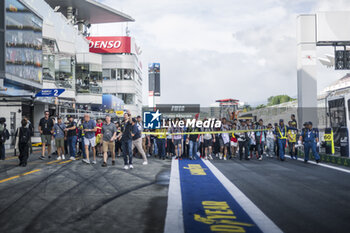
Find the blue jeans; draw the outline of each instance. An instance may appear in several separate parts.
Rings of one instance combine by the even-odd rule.
[[[264,145],[265,145],[264,141],[262,141],[256,144],[256,145],[259,157],[260,156],[262,156],[264,151]]]
[[[267,149],[266,154],[270,155],[268,156],[273,156],[274,154],[274,139],[272,138],[267,138],[266,141]]]
[[[158,156],[161,158],[165,158],[165,140],[167,139],[156,139],[156,141],[158,149]]]
[[[198,144],[198,143],[199,142],[195,141],[190,140],[189,143],[189,156],[191,159],[194,155],[195,158],[197,152]]]
[[[309,159],[309,152],[311,148],[313,155],[315,158],[315,160],[320,160],[320,157],[318,153],[317,154],[316,146],[316,142],[308,141],[307,143],[305,140],[304,145],[305,162],[306,161],[310,160]]]
[[[277,139],[278,143],[279,153],[280,160],[281,158],[283,161],[285,152],[286,139]]]
[[[153,139],[154,149],[153,153],[155,154],[153,155],[158,155],[158,151],[157,140],[155,139]]]
[[[132,164],[132,159],[133,155],[132,148],[132,141],[131,139],[129,140],[125,140],[121,141],[122,145],[122,150],[124,161],[124,165]]]
[[[69,136],[67,142],[68,140],[68,144],[70,157],[75,157],[76,155],[76,146],[77,136]]]
[[[86,158],[86,156],[85,145],[83,137],[81,139],[81,145],[82,155],[85,160]]]

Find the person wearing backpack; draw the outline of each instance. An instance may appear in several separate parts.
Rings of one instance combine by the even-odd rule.
[[[27,127],[26,127],[28,122],[27,121],[26,119],[22,119],[21,124],[22,126],[17,129],[16,134],[16,148],[18,148],[20,153],[19,156],[19,162],[20,160],[19,166],[25,167],[27,165],[27,161],[29,156],[29,144],[31,136],[31,132],[29,128]]]
[[[6,140],[8,140],[10,135],[7,129],[6,128],[6,123],[5,125],[6,120],[3,116],[1,119],[0,117],[0,160],[5,160],[5,144]]]

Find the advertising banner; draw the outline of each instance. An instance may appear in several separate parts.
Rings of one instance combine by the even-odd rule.
[[[149,76],[149,91],[153,91],[155,97],[156,96],[160,96],[160,63],[150,63],[148,68]]]
[[[110,37],[87,37],[86,39],[90,40],[89,41],[89,51],[93,53],[131,53],[131,37],[123,36],[114,36]]]

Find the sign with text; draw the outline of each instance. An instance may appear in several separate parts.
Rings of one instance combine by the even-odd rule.
[[[65,90],[66,89],[43,89],[34,96],[36,97],[57,97],[62,94]]]
[[[93,53],[131,53],[131,37],[123,36],[112,36],[110,37],[86,37],[87,40],[89,40],[89,51]]]
[[[160,112],[165,113],[170,113],[174,112],[181,113],[199,113],[200,111],[200,105],[198,104],[157,104],[156,107]]]

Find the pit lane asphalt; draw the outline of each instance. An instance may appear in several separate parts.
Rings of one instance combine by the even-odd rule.
[[[109,166],[105,168],[101,167],[101,157],[96,165],[84,165],[80,160],[60,164],[55,162],[48,165],[49,160],[38,160],[39,154],[31,155],[27,168],[17,167],[18,159],[12,159],[0,162],[0,180],[1,180],[38,169],[42,170],[18,178],[0,183],[0,232],[116,232],[120,233],[127,232],[139,232],[150,233],[163,232],[167,203],[168,186],[167,177],[170,171],[170,160],[149,159],[149,165],[143,167],[141,159],[134,159],[134,165],[135,169],[126,171],[122,169],[124,160],[118,156],[116,166],[110,166],[111,161],[109,157]]]
[[[294,233],[301,232],[306,233],[339,232],[349,232],[350,226],[350,174],[343,172],[311,164],[305,164],[301,161],[287,159],[284,163],[274,158],[265,158],[262,162],[255,159],[248,161],[240,161],[237,159],[226,161],[216,159],[212,161],[215,166],[235,185],[284,232],[289,233]]]

